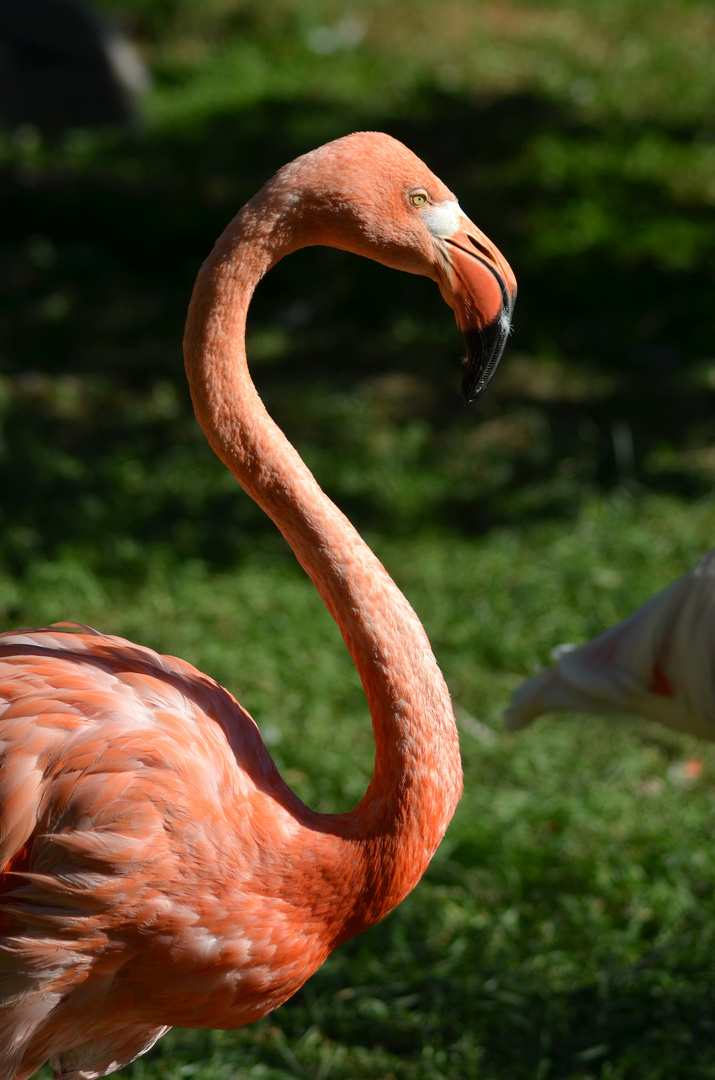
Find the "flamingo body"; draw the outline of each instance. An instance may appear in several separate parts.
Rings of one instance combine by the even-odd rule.
[[[59,627],[0,636],[0,1080],[26,1080],[49,1058],[62,1080],[92,1080],[119,1068],[149,1048],[171,1025],[234,1028],[266,1014],[297,990],[334,947],[381,919],[416,885],[442,837],[462,791],[458,738],[447,689],[418,618],[364,541],[326,495],[265,410],[248,373],[245,351],[245,318],[255,285],[278,259],[307,244],[330,244],[435,280],[454,313],[468,350],[462,389],[469,399],[483,392],[504,348],[516,289],[512,272],[496,248],[463,214],[451,192],[405,146],[380,133],[361,133],[330,143],[286,166],[239,212],[198,274],[183,345],[195,412],[219,458],[278,526],[333,615],[360,674],[370,708],[376,745],[374,773],[363,800],[347,814],[321,815],[306,807],[282,781],[251,718],[229,693],[185,663],[111,636]]]
[[[31,933],[34,941],[6,942],[0,950],[0,1046],[9,1047],[28,1018],[52,1017],[51,1040],[66,1027],[68,1040],[78,1023],[101,1034],[75,1052],[85,1074],[102,1072],[147,1050],[167,1026],[146,1024],[147,994],[153,1010],[181,1026],[238,1027],[270,1011],[297,990],[330,951],[324,928],[332,923],[336,939],[348,914],[310,873],[322,833],[311,829],[311,814],[282,782],[251,718],[225,690],[184,662],[106,635],[48,630],[0,636],[0,700],[13,698],[3,713],[0,773],[11,771],[13,781],[0,789],[3,841],[0,856],[6,868],[0,929]],[[285,879],[280,854],[300,837],[302,874]],[[34,964],[19,972],[12,961],[20,948],[31,950]],[[35,1070],[54,1048],[39,1041]],[[113,1037],[121,1035],[120,1057]],[[158,981],[162,968],[172,976]]]
[[[521,728],[543,713],[568,710],[597,714],[630,713],[658,721],[671,729],[687,732],[709,740],[715,739],[715,548],[690,571],[647,602],[638,611],[578,648],[563,650],[557,663],[519,686],[505,715],[507,724],[511,729]]]

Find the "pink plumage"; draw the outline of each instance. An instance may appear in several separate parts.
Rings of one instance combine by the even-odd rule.
[[[415,886],[443,835],[462,791],[459,747],[448,692],[418,618],[368,547],[324,493],[266,412],[249,377],[245,354],[245,315],[258,280],[283,256],[307,244],[328,243],[434,279],[454,311],[468,350],[463,389],[469,398],[483,392],[503,350],[515,294],[514,275],[496,248],[464,215],[450,191],[406,147],[384,135],[363,132],[326,145],[286,166],[236,215],[198,275],[185,332],[185,360],[196,414],[220,459],[281,530],[335,618],[356,665],[368,697],[376,743],[375,770],[363,800],[349,813],[321,816],[304,805],[282,781],[251,718],[230,694],[188,664],[119,639],[68,626],[0,635],[0,1080],[26,1080],[49,1058],[63,1080],[90,1080],[119,1068],[149,1048],[171,1025],[233,1028],[266,1014],[297,990],[334,947],[382,918]]]

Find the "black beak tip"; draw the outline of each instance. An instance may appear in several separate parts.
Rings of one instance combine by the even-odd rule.
[[[466,352],[462,382],[462,393],[466,403],[471,404],[485,393],[497,368],[504,350],[510,329],[508,321],[501,317],[482,329],[474,328],[461,332]]]

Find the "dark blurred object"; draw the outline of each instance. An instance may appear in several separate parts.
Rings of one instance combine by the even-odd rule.
[[[48,134],[58,134],[73,127],[130,126],[138,123],[138,102],[149,83],[148,74],[135,49],[121,33],[78,0],[0,0],[0,122],[12,127],[25,123],[33,124]]]

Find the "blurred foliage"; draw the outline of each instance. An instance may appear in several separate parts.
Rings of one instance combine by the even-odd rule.
[[[334,956],[289,1005],[247,1032],[174,1032],[126,1073],[134,1078],[329,1077],[633,1080],[713,1076],[711,946],[715,871],[709,851],[714,752],[655,730],[564,719],[513,738],[500,734],[498,717],[511,689],[562,641],[581,641],[627,613],[691,564],[713,541],[715,361],[711,312],[715,253],[715,8],[697,0],[525,0],[506,2],[364,0],[360,7],[318,0],[101,0],[138,45],[154,77],[141,131],[74,131],[55,141],[28,127],[0,133],[0,609],[8,625],[78,619],[185,657],[229,686],[254,714],[287,780],[317,809],[345,809],[361,796],[371,769],[373,748],[362,690],[330,618],[273,528],[214,459],[194,420],[181,366],[181,329],[195,272],[231,216],[285,160],[360,127],[382,129],[402,139],[434,168],[514,266],[520,287],[514,336],[488,395],[470,410],[459,404],[459,335],[433,284],[328,249],[305,249],[278,266],[259,289],[250,315],[248,352],[261,396],[325,487],[368,538],[422,616],[455,698],[464,744],[466,797],[426,880],[392,918]],[[693,753],[706,762],[702,783],[686,790],[674,766]]]
[[[253,304],[249,347],[258,385],[271,410],[357,523],[411,531],[434,523],[471,532],[525,513],[567,513],[584,484],[600,488],[627,480],[698,496],[712,486],[715,376],[709,318],[715,226],[710,199],[698,192],[697,145],[654,125],[596,124],[528,94],[474,101],[422,90],[416,108],[380,121],[446,175],[468,211],[508,254],[521,284],[515,338],[491,395],[471,413],[456,408],[458,343],[449,316],[431,285],[322,248],[301,252],[275,270]],[[127,139],[90,135],[79,161],[72,135],[63,146],[23,145],[21,134],[5,139],[9,159],[1,184],[8,225],[2,254],[2,405],[6,446],[2,507],[14,508],[3,522],[0,545],[10,557],[125,533],[143,542],[166,540],[183,555],[229,559],[248,532],[271,526],[233,493],[194,427],[180,364],[181,325],[196,268],[233,212],[279,164],[307,147],[300,128],[322,118],[326,136],[337,134],[342,108],[272,101],[209,123],[197,133],[154,131]],[[191,508],[194,525],[177,538],[172,532],[181,505]],[[145,500],[135,498],[149,468],[154,480]],[[369,126],[364,115],[341,128]]]

